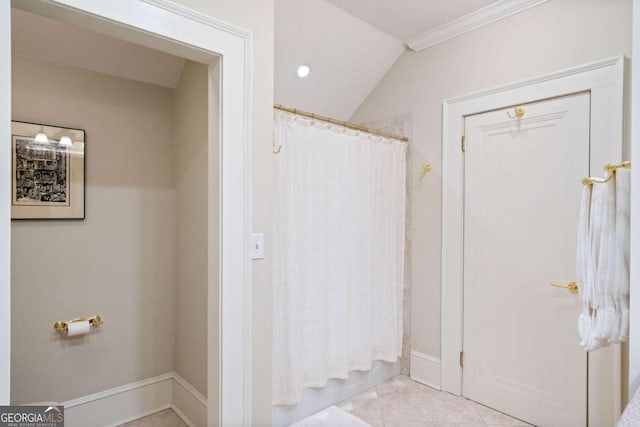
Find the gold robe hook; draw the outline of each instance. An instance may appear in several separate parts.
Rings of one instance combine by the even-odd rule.
[[[508,114],[509,118],[515,119],[519,119],[523,117],[525,113],[525,111],[523,108],[519,107],[515,107],[513,116],[511,113],[512,112],[507,111],[507,116]]]
[[[423,176],[427,174],[433,170],[431,169],[433,169],[431,165],[427,163],[426,163],[422,165],[421,170],[421,176]]]

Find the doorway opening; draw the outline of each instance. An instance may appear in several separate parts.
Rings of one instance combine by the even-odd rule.
[[[206,196],[202,203],[209,213],[201,215],[207,226],[203,240],[208,252],[204,260],[206,271],[203,275],[206,282],[206,350],[207,380],[206,418],[210,424],[251,425],[251,333],[250,298],[251,268],[248,253],[248,239],[251,221],[250,204],[251,185],[250,156],[250,131],[251,127],[250,100],[251,75],[248,71],[247,51],[250,47],[251,34],[188,9],[158,1],[135,2],[121,1],[89,5],[71,0],[62,0],[55,2],[28,2],[15,5],[28,12],[80,27],[205,65],[205,96],[209,114],[205,132]],[[162,202],[155,199],[157,205],[145,214],[141,211],[141,224],[162,210]],[[0,16],[4,28],[11,28],[11,16],[7,7]],[[0,50],[4,63],[11,63],[10,45],[3,45]],[[150,332],[148,327],[144,332],[153,336],[152,340],[163,340],[159,336],[170,332],[159,328]],[[120,162],[135,167],[136,160],[121,152]],[[91,284],[78,284],[77,291],[91,296]],[[118,295],[107,293],[111,298],[102,298],[102,303],[117,304]],[[112,123],[106,130],[117,139],[118,123]],[[105,327],[95,336],[106,336],[109,319],[105,317]],[[9,358],[0,358],[4,372],[8,372]],[[88,197],[86,222],[91,221],[91,205]],[[87,143],[87,157],[91,156],[91,137],[89,133]],[[2,335],[9,337],[11,325],[8,321]],[[8,291],[9,281],[0,283],[2,293]],[[147,129],[148,135],[162,132],[152,127]],[[162,382],[166,377],[153,377],[153,384]],[[2,251],[3,261],[10,260],[11,255]],[[111,348],[103,348],[102,355],[107,358]],[[100,171],[87,170],[89,179]],[[10,168],[10,161],[3,161],[1,168]],[[153,187],[155,180],[150,172],[149,186]],[[152,240],[160,237],[152,232],[147,237]],[[139,383],[131,385],[133,390],[144,386]],[[10,127],[10,123],[2,123],[3,129]],[[70,222],[64,225],[69,229],[74,225]],[[85,392],[97,391],[86,387]],[[155,301],[144,301],[151,306]],[[83,306],[76,305],[85,314]],[[126,167],[118,172],[127,173]],[[115,327],[110,333],[118,334]]]

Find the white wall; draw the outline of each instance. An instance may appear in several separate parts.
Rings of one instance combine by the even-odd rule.
[[[86,129],[86,219],[82,221],[13,221],[12,226],[12,403],[50,400],[63,401],[173,371],[174,361],[175,202],[173,154],[173,90],[14,55],[12,67],[13,76],[12,119]],[[93,333],[80,338],[62,339],[52,328],[54,321],[95,314],[103,316],[104,324]]]
[[[632,62],[632,133],[631,138],[632,152],[632,217],[636,221],[632,221],[631,238],[631,252],[630,256],[631,266],[631,304],[630,308],[631,316],[630,322],[631,326],[630,335],[629,368],[629,388],[630,396],[640,385],[640,225],[638,221],[640,209],[640,75],[640,61],[636,60]],[[640,58],[640,0],[634,0],[633,7],[633,54],[635,58]]]
[[[253,32],[253,132],[253,230],[265,232],[265,258],[253,263],[252,314],[253,338],[252,345],[253,367],[253,425],[257,427],[271,425],[271,351],[272,329],[271,321],[272,299],[272,195],[275,161],[271,151],[273,122],[274,40],[274,0],[176,0],[176,2],[221,20],[249,30]]]
[[[414,128],[411,150],[413,158],[410,167],[414,168],[412,187],[412,253],[413,267],[412,290],[412,349],[438,358],[440,354],[441,204],[441,145],[442,101],[448,98],[493,87],[622,54],[629,56],[631,52],[631,0],[555,0],[417,53],[405,52],[354,114],[352,121],[365,122],[409,112],[413,112]],[[432,164],[433,172],[420,179],[417,171],[424,162]]]
[[[187,60],[180,78],[174,95],[174,122],[176,209],[176,240],[177,248],[175,302],[176,329],[175,348],[175,371],[206,397],[207,394],[207,285],[209,262],[213,263],[212,268],[218,270],[218,253],[208,254],[208,216],[212,216],[212,222],[218,223],[219,211],[208,212],[208,83],[208,66]]]

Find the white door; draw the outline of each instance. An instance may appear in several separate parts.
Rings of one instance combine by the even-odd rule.
[[[565,289],[550,287],[551,282],[566,284],[575,279],[576,230],[582,177],[589,175],[590,124],[590,94],[584,93],[522,105],[525,114],[519,119],[512,118],[514,107],[465,117],[466,151],[464,173],[464,339],[463,396],[538,426],[585,427],[587,415],[587,354],[579,347],[576,326],[580,308],[579,297]]]

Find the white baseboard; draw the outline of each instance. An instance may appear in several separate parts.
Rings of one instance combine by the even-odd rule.
[[[441,359],[430,355],[416,351],[411,351],[410,377],[414,380],[421,383],[441,391]]]
[[[74,399],[63,403],[65,411],[65,426],[70,427],[107,427],[116,426],[170,407],[172,402],[173,372],[155,377]]]
[[[65,414],[65,426],[70,427],[114,427],[154,413],[170,408],[190,427],[206,426],[207,408],[206,398],[176,373],[171,372],[159,376],[128,384],[68,401],[63,402]]]
[[[172,408],[181,419],[190,427],[199,427],[207,425],[207,400],[201,393],[174,371],[173,376],[173,399]]]

